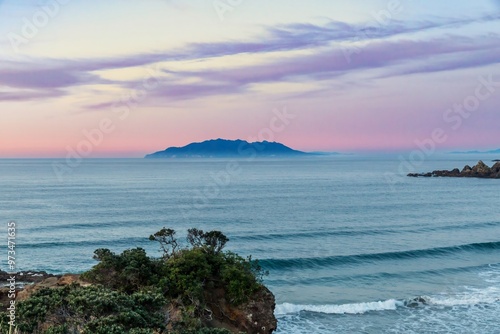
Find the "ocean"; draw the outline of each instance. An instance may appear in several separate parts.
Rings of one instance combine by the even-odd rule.
[[[15,221],[17,228],[17,270],[44,270],[52,273],[83,272],[97,263],[91,258],[96,248],[108,248],[117,252],[133,247],[143,247],[152,255],[159,255],[157,246],[146,238],[164,226],[176,229],[181,237],[189,227],[222,230],[230,239],[227,248],[244,256],[253,255],[269,273],[264,282],[277,297],[278,333],[500,333],[500,179],[412,178],[403,176],[406,167],[397,156],[361,156],[353,155],[284,159],[232,160],[217,159],[181,160],[113,159],[89,159],[57,176],[53,169],[54,163],[64,164],[64,160],[0,160],[0,216],[6,241],[8,221]],[[432,155],[414,170],[421,172],[474,165],[480,158],[491,165],[495,155]],[[417,305],[408,304],[415,297],[423,297]],[[7,256],[5,241],[0,250]],[[1,270],[7,270],[3,259]]]

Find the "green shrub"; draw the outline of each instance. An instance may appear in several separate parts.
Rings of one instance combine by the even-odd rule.
[[[43,334],[62,334],[71,333],[73,329],[81,328],[81,334],[120,334],[127,333],[132,330],[141,330],[150,329],[151,334],[153,329],[164,330],[165,326],[165,316],[162,311],[162,307],[167,303],[162,294],[153,291],[145,292],[137,292],[130,295],[118,291],[114,291],[101,286],[82,287],[77,285],[72,285],[61,288],[49,289],[43,289],[36,292],[25,301],[18,304],[18,329],[24,333],[42,333],[40,326],[50,320],[50,326]]]
[[[181,248],[176,239],[174,230],[165,228],[150,236],[150,240],[159,242],[164,253],[162,258],[150,258],[142,248],[127,249],[118,255],[107,249],[99,249],[94,252],[94,257],[99,263],[80,277],[96,285],[86,287],[82,287],[75,284],[59,288],[39,290],[18,305],[18,328],[21,333],[40,334],[139,334],[166,333],[167,316],[166,309],[173,304],[181,313],[182,319],[175,324],[175,334],[228,334],[227,330],[202,328],[207,311],[206,298],[210,298],[210,305],[219,302],[211,297],[214,291],[223,291],[227,301],[236,306],[244,302],[262,287],[262,277],[266,274],[251,257],[245,259],[231,252],[223,252],[224,247],[229,239],[219,231],[204,232],[197,229],[189,229],[187,239],[192,248]],[[0,329],[5,333],[6,315],[0,314]]]
[[[82,275],[83,279],[105,286],[109,288],[129,293],[136,291],[145,286],[150,286],[154,285],[158,282],[162,264],[159,260],[148,257],[145,250],[140,248],[126,250],[119,255],[112,252],[108,249],[99,249],[94,252],[94,259],[101,262],[89,271]]]

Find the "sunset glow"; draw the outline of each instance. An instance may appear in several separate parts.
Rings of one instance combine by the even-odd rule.
[[[136,157],[165,148],[213,138],[275,140],[300,150],[352,152],[413,150],[419,142],[432,137],[433,131],[440,128],[447,138],[437,146],[439,150],[500,148],[500,96],[500,8],[493,0],[431,2],[362,0],[354,4],[343,1],[243,1],[222,11],[211,1],[150,0],[147,6],[138,1],[73,1],[3,0],[0,5],[0,157],[62,157],[85,141],[91,142],[88,157]],[[294,115],[285,127],[269,132],[273,115],[279,111]],[[107,131],[99,130],[103,122]]]

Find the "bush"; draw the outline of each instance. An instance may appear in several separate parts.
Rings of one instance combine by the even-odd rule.
[[[157,284],[161,273],[161,268],[162,264],[156,259],[152,259],[148,257],[145,250],[140,248],[125,250],[122,254],[117,255],[108,249],[99,249],[94,252],[94,259],[101,262],[92,269],[82,275],[82,278],[94,283],[100,284],[109,288],[129,293],[136,291],[145,286],[151,286]]]
[[[162,294],[153,291],[145,292],[137,292],[130,295],[120,292],[111,290],[101,286],[82,287],[76,284],[67,287],[52,289],[43,289],[36,292],[28,299],[20,303],[18,309],[18,329],[23,333],[61,334],[72,333],[76,330],[83,334],[105,334],[142,333],[151,333],[155,330],[165,332],[165,317],[161,309],[167,303]]]
[[[94,257],[99,263],[86,273],[81,278],[97,285],[86,287],[74,285],[51,289],[41,289],[18,305],[18,328],[22,333],[61,334],[73,333],[90,334],[139,334],[166,333],[166,326],[169,320],[166,310],[174,305],[181,313],[181,319],[173,324],[177,334],[227,334],[227,330],[202,328],[208,310],[206,299],[210,300],[211,307],[217,307],[218,300],[212,296],[215,291],[222,291],[228,302],[236,306],[245,302],[262,287],[262,278],[264,274],[257,261],[243,258],[231,252],[223,252],[224,247],[229,239],[219,231],[206,232],[196,229],[189,229],[187,238],[190,248],[181,248],[175,237],[176,231],[165,228],[150,236],[150,240],[159,242],[164,253],[161,259],[148,257],[144,249],[138,248],[126,250],[118,255],[107,249],[99,249],[94,252]],[[0,328],[5,331],[5,315],[0,315]]]

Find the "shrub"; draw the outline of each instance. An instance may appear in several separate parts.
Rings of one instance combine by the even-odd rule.
[[[18,328],[21,333],[46,334],[141,334],[166,333],[166,326],[169,320],[166,310],[173,306],[180,312],[181,318],[174,324],[175,334],[227,334],[227,330],[202,328],[207,313],[211,313],[205,299],[209,299],[211,307],[217,307],[218,300],[213,298],[214,291],[223,292],[222,296],[226,296],[227,301],[235,306],[245,302],[262,287],[262,277],[266,274],[257,263],[250,258],[245,259],[231,252],[222,252],[229,239],[219,231],[206,232],[196,229],[189,229],[187,239],[192,248],[181,248],[175,237],[176,231],[164,228],[150,236],[150,240],[159,242],[164,255],[160,259],[148,257],[143,248],[128,249],[117,255],[108,249],[97,249],[94,253],[94,257],[99,263],[86,273],[82,274],[82,278],[97,285],[82,287],[76,284],[59,288],[39,290],[18,305]],[[5,332],[6,314],[0,314],[0,329]]]
[[[43,289],[36,292],[28,299],[20,303],[18,309],[18,329],[23,333],[61,334],[72,333],[77,329],[83,334],[122,334],[141,330],[145,333],[153,333],[153,329],[161,332],[165,330],[165,317],[161,308],[167,303],[162,294],[152,291],[146,292],[138,292],[130,295],[120,292],[111,290],[101,286],[82,287],[75,284],[64,288]]]
[[[94,259],[101,262],[82,275],[82,278],[91,282],[99,284],[115,290],[131,293],[140,289],[145,286],[157,285],[161,271],[162,264],[157,260],[149,258],[144,249],[140,248],[126,250],[119,255],[112,252],[108,249],[99,249],[94,252]]]

